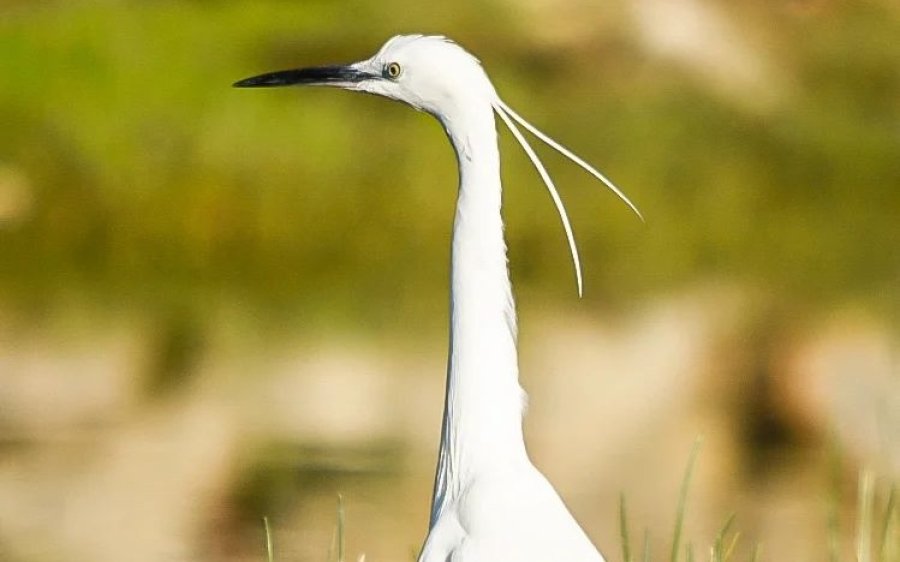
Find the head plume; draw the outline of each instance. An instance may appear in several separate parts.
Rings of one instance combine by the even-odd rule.
[[[492,102],[493,109],[510,130],[536,169],[547,188],[562,222],[566,236],[575,271],[579,297],[583,292],[583,283],[580,259],[571,226],[564,206],[555,185],[545,167],[527,140],[518,127],[517,123],[541,140],[599,180],[612,191],[643,221],[643,216],[633,202],[616,186],[604,175],[582,159],[541,131],[522,117],[498,97]]]

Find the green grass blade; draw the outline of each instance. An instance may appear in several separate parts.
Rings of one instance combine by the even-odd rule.
[[[626,501],[624,493],[620,493],[619,510],[619,514],[620,532],[623,558],[623,562],[632,562],[627,517],[627,512]]]
[[[758,562],[760,557],[761,547],[759,543],[758,543],[754,545],[754,546],[751,553],[750,562]]]
[[[726,520],[722,527],[717,534],[714,541],[713,546],[714,551],[713,560],[718,561],[723,560],[724,548],[724,540],[731,528],[735,520],[736,514],[732,513]]]
[[[728,562],[731,558],[733,554],[737,544],[740,538],[741,534],[740,532],[736,532],[732,538],[732,539],[722,555],[721,562]]]
[[[880,537],[880,542],[878,550],[880,562],[888,562],[888,555],[887,551],[889,538],[891,534],[891,525],[893,517],[896,500],[896,487],[891,486],[889,492],[882,525]]]
[[[693,447],[690,454],[686,470],[681,485],[676,513],[676,519],[673,534],[672,546],[670,558],[670,562],[678,562],[684,517],[686,509],[687,496],[697,455],[698,455],[703,439],[697,438],[694,443]]]
[[[643,540],[642,562],[650,562],[651,558],[651,554],[650,539],[649,530],[645,528]]]
[[[345,546],[344,538],[345,522],[345,512],[342,494],[338,494],[338,508],[337,531],[337,544],[338,562],[344,562],[345,558],[344,546]]]
[[[263,519],[265,534],[266,544],[267,558],[267,562],[274,562],[274,551],[272,535],[268,517],[264,516]]]
[[[858,523],[856,537],[857,562],[872,562],[872,555],[871,546],[873,518],[874,476],[871,470],[866,469],[861,472],[859,480],[858,505]]]
[[[327,561],[330,562],[334,561],[339,562],[344,562],[344,537],[345,515],[342,495],[338,493],[338,504],[336,518],[336,525],[331,544],[328,553]]]

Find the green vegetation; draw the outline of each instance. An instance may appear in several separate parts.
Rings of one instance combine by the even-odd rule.
[[[872,470],[861,470],[859,477],[854,535],[855,557],[856,562],[900,562],[900,531],[896,521],[900,516],[895,504],[896,489],[892,484],[882,491],[876,484],[876,476]],[[682,551],[683,524],[687,506],[687,497],[701,442],[697,440],[692,449],[682,481],[676,506],[675,524],[672,536],[669,562],[693,562],[695,557],[692,543],[688,542]],[[737,559],[736,555],[741,533],[733,530],[737,514],[731,514],[720,529],[708,550],[710,562],[726,562]],[[840,549],[842,531],[836,520],[836,505],[831,505],[832,511],[828,518],[828,547],[829,559],[836,562],[845,559]],[[626,503],[624,493],[619,501],[619,524],[622,554],[622,562],[633,562]],[[642,562],[649,562],[652,558],[649,548],[649,529],[645,529]],[[746,559],[752,562],[757,562],[760,558],[761,548],[760,544],[753,544]],[[832,482],[832,501],[837,497],[839,483]],[[884,509],[875,508],[880,502]],[[876,501],[886,495],[883,502]]]
[[[684,538],[683,526],[687,507],[687,498],[696,462],[701,446],[702,441],[697,438],[691,451],[681,484],[676,508],[674,529],[672,535],[669,562],[693,562],[695,558],[692,542],[687,542],[682,552],[681,545]],[[739,532],[732,533],[732,529],[736,516],[732,513],[717,534],[709,550],[710,562],[727,562],[732,559],[740,536]],[[619,510],[619,518],[622,553],[622,562],[634,562],[631,550],[626,501],[623,493],[620,497]],[[652,559],[649,547],[649,529],[645,529],[643,551],[641,559],[646,562]],[[758,545],[752,549],[751,560],[755,561],[758,554]]]
[[[333,541],[329,553],[328,560],[336,562],[345,562],[345,513],[342,495],[338,495],[337,518]]]
[[[268,517],[264,517],[263,520],[265,535],[266,548],[267,558],[267,562],[274,562],[274,545],[270,526],[269,522]]]
[[[649,220],[646,226],[574,168],[548,156],[571,212],[586,264],[587,299],[613,303],[709,277],[741,280],[799,303],[861,297],[894,307],[898,272],[900,169],[898,155],[900,22],[889,3],[850,3],[800,15],[763,3],[742,16],[782,76],[777,105],[759,110],[716,92],[678,65],[642,54],[626,22],[602,25],[595,39],[561,45],[533,40],[511,4],[465,5],[431,10],[398,1],[354,3],[354,19],[368,25],[347,27],[347,7],[327,2],[269,2],[0,3],[0,202],[19,201],[0,221],[0,289],[7,302],[30,314],[69,298],[103,307],[208,309],[214,304],[239,303],[278,323],[283,316],[305,326],[350,320],[378,328],[438,316],[444,310],[449,228],[455,188],[454,158],[437,126],[428,118],[382,100],[330,91],[237,92],[229,87],[236,78],[274,68],[365,58],[389,35],[405,29],[447,33],[478,53],[509,103],[605,171],[636,200]],[[569,300],[574,290],[561,231],[537,178],[504,136],[511,267],[519,290]]]
[[[872,470],[862,470],[859,477],[858,501],[855,535],[855,562],[900,562],[900,531],[896,521],[900,516],[895,507],[895,487],[889,486],[883,510],[876,514],[876,496],[880,495],[876,485],[876,478]],[[695,558],[693,543],[687,542],[683,551],[681,546],[684,539],[683,525],[687,507],[687,498],[701,443],[698,439],[692,448],[681,484],[675,512],[675,524],[672,536],[669,562],[693,562]],[[725,521],[707,550],[710,562],[725,562],[736,560],[741,533],[733,530],[737,515],[731,514]],[[345,561],[345,512],[343,496],[338,495],[335,529],[327,560],[341,562]],[[621,494],[619,505],[619,526],[621,542],[622,562],[634,562],[631,543],[625,495]],[[833,547],[840,543],[840,530],[829,523],[829,553],[832,560],[841,560],[843,556]],[[272,538],[268,518],[263,517],[268,562],[274,562]],[[642,562],[649,562],[652,558],[650,547],[650,530],[645,528],[641,558]],[[761,548],[759,544],[752,544],[745,559],[754,562],[760,560]]]

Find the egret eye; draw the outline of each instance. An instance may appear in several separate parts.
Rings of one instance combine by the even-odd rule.
[[[396,62],[392,62],[385,67],[385,76],[394,79],[398,77],[401,73],[401,68],[400,64]]]

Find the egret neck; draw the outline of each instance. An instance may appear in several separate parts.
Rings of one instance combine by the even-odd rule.
[[[502,195],[497,137],[492,107],[482,101],[440,118],[455,150],[459,166],[459,187],[451,251],[450,343],[443,424],[432,511],[432,524],[445,504],[451,502],[474,475],[487,471],[508,470],[527,460],[522,429],[524,394],[519,384],[516,345],[516,317],[508,270],[501,212]]]

